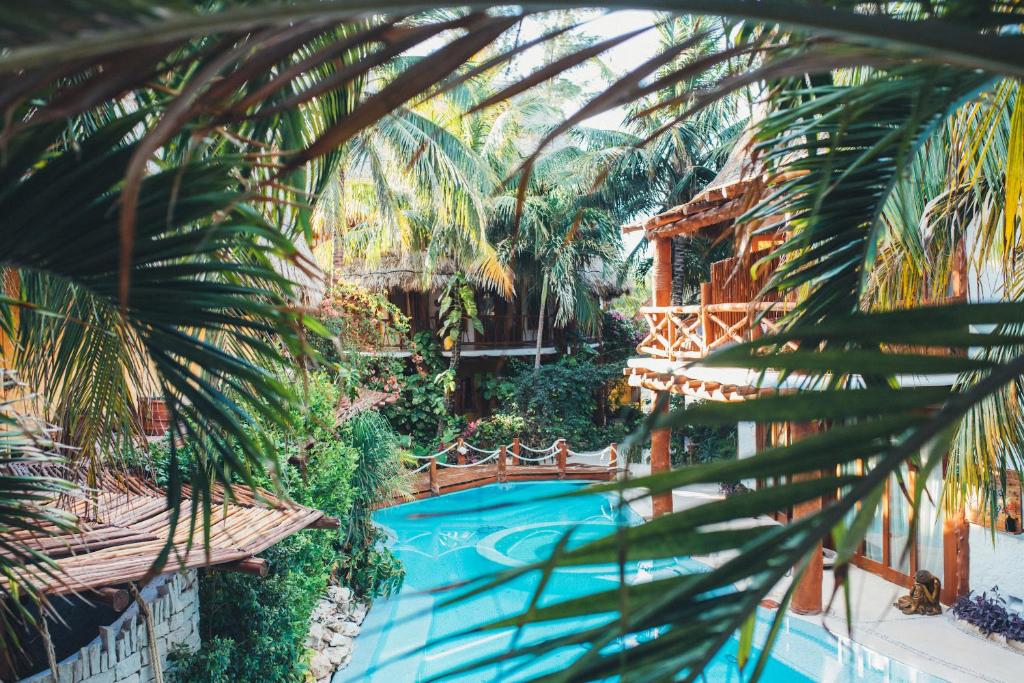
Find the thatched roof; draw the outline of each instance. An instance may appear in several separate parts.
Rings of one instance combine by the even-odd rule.
[[[447,261],[435,264],[428,270],[423,253],[398,256],[389,255],[372,264],[364,260],[336,258],[335,263],[335,278],[339,281],[377,292],[384,292],[394,289],[413,292],[427,292],[443,288],[448,280],[457,270],[453,261]],[[614,273],[609,273],[599,264],[593,264],[586,272],[584,277],[589,287],[601,298],[610,299],[630,291],[628,284],[619,285]],[[489,284],[475,277],[473,273],[468,273],[467,277],[471,282],[490,288]]]
[[[701,192],[688,202],[674,207],[644,220],[623,226],[623,232],[644,231],[647,239],[662,238],[695,233],[705,229],[727,225],[745,213],[757,203],[765,186],[785,181],[790,178],[791,174],[769,174],[762,161],[753,156],[754,134],[752,127],[741,135],[722,168],[713,181]]]
[[[344,259],[339,255],[335,260],[335,276],[337,280],[375,292],[385,292],[392,289],[415,292],[425,292],[443,287],[447,280],[457,271],[454,262],[435,263],[428,267],[424,254],[420,253],[398,255],[387,255],[375,262],[358,259]]]
[[[78,518],[78,533],[67,533],[43,523],[46,532],[22,537],[24,542],[49,555],[57,566],[48,569],[40,563],[27,563],[18,570],[45,593],[57,594],[101,588],[147,578],[167,541],[171,512],[167,506],[166,492],[146,477],[130,474],[105,477],[97,489],[78,496],[61,496],[50,504]],[[309,526],[336,526],[337,521],[325,517],[322,512],[281,500],[264,491],[257,495],[241,486],[236,486],[229,497],[219,485],[213,491],[214,509],[209,532],[209,547],[204,547],[202,530],[191,537],[191,490],[184,485],[178,512],[180,516],[172,540],[172,550],[164,571],[226,564],[247,560],[292,534]],[[37,475],[64,474],[41,470]]]

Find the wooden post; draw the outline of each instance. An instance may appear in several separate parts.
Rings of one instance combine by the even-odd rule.
[[[565,479],[567,459],[567,445],[565,439],[560,439],[559,441],[557,457],[558,471],[558,479]]]
[[[613,442],[610,444],[609,463],[609,469],[611,472],[614,479],[617,475],[617,470],[618,466],[617,459],[617,444]]]
[[[111,588],[98,588],[93,592],[86,595],[87,599],[104,605],[118,612],[122,612],[128,607],[131,597],[127,590]]]
[[[654,251],[652,268],[653,278],[652,297],[654,306],[662,307],[671,305],[672,283],[672,244],[670,238],[654,238]]]
[[[953,513],[953,517],[945,518],[943,524],[943,572],[942,589],[940,599],[947,604],[952,604],[960,597],[969,591],[969,524],[966,519],[965,511],[961,508]]]
[[[522,464],[519,457],[520,455],[520,440],[517,435],[513,440],[512,448],[513,456],[513,465],[517,466]]]
[[[507,464],[506,460],[507,456],[507,449],[505,445],[501,445],[499,449],[498,464],[498,473],[497,477],[499,483],[504,483],[507,479]]]
[[[436,477],[437,477],[437,457],[433,455],[430,459],[429,474],[429,487],[432,495],[439,495],[439,488]]]
[[[464,443],[461,437],[457,441],[456,451],[457,457],[457,465],[466,465],[466,457],[464,451]]]
[[[797,614],[819,614],[823,607],[822,591],[823,573],[823,563],[822,546],[820,542],[815,547],[793,594],[791,608]],[[819,498],[793,505],[793,520],[821,511],[822,500]],[[811,435],[818,431],[817,423],[791,423],[790,428],[791,443]],[[792,482],[811,480],[820,477],[818,472],[805,472],[792,476]]]
[[[706,353],[710,344],[713,340],[711,333],[711,319],[707,307],[712,302],[710,301],[712,292],[711,283],[701,283],[700,288],[700,314],[703,342],[705,347],[704,352]]]
[[[651,440],[650,470],[652,475],[662,472],[668,472],[671,468],[670,449],[671,429],[658,429],[651,432]],[[658,517],[665,514],[670,514],[673,510],[673,500],[671,491],[666,491],[652,496],[652,517]],[[668,412],[669,395],[665,392],[657,392],[654,408],[654,412],[663,414]]]

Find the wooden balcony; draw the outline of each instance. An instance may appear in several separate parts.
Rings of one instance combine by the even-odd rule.
[[[777,333],[779,319],[794,306],[791,302],[768,301],[762,302],[714,303],[683,306],[644,307],[639,310],[648,323],[649,333],[637,347],[639,353],[656,358],[676,361],[701,359],[717,349],[733,344],[750,341],[763,335]]]

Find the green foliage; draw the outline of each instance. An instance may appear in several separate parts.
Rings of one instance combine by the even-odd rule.
[[[204,645],[195,655],[176,655],[177,681],[235,680],[302,681],[305,670],[305,640],[311,611],[331,580],[341,580],[361,596],[372,597],[391,592],[401,584],[403,568],[389,551],[375,547],[379,539],[370,519],[373,502],[405,489],[398,437],[383,418],[374,413],[362,413],[343,425],[336,425],[335,408],[342,393],[326,373],[310,373],[305,377],[304,409],[294,415],[295,431],[272,430],[280,455],[289,461],[283,466],[285,490],[297,502],[342,519],[339,530],[306,530],[291,536],[260,555],[269,561],[270,573],[265,579],[236,573],[202,572],[200,586],[201,629]]]
[[[492,449],[502,445],[509,445],[516,436],[522,438],[527,432],[525,419],[521,416],[516,414],[497,413],[479,421],[471,439],[476,446],[487,449]]]
[[[236,679],[232,677],[229,671],[231,662],[236,645],[234,640],[220,636],[214,636],[204,641],[200,650],[192,654],[185,644],[179,644],[172,649],[168,657],[169,666],[166,672],[171,680],[181,683],[233,683]]]
[[[640,326],[636,322],[617,311],[604,311],[602,318],[602,345],[601,350],[602,360],[608,364],[622,365],[627,358],[636,355],[636,348],[645,335]]]
[[[480,420],[470,438],[485,447],[493,448],[503,443],[508,444],[516,435],[527,445],[549,444],[558,438],[566,438],[573,450],[602,448],[612,442],[621,443],[636,426],[640,415],[632,406],[617,410],[610,406],[609,389],[614,381],[621,379],[621,366],[617,364],[597,364],[591,355],[563,357],[556,362],[534,369],[521,362],[511,363],[508,375],[482,378],[481,385],[488,399],[493,398],[502,408],[502,412]]]
[[[383,407],[382,411],[396,431],[411,438],[412,446],[429,450],[436,443],[438,420],[448,420],[443,389],[434,379],[445,369],[444,359],[441,355],[438,343],[431,333],[423,331],[415,334],[412,339],[413,354],[403,374],[398,377],[401,394],[400,401]]]

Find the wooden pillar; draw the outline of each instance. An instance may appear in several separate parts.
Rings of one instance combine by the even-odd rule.
[[[439,487],[437,481],[437,457],[433,455],[430,459],[430,463],[428,471],[429,473],[429,487],[432,495],[439,495]]]
[[[951,604],[970,590],[969,581],[969,524],[962,508],[954,513],[952,517],[944,518],[943,529],[943,572],[941,601],[947,604]]]
[[[519,457],[521,450],[520,444],[520,440],[517,435],[513,440],[512,446],[513,460],[513,465],[522,465]]]
[[[959,508],[943,520],[943,567],[942,588],[940,600],[947,604],[951,604],[970,590],[969,573],[970,560],[969,537],[969,526],[964,509]],[[950,285],[950,293],[955,303],[967,302],[969,293],[967,284],[968,264],[965,245],[962,240],[956,247]],[[959,349],[960,353],[966,355],[967,349]],[[944,476],[947,463],[943,462]]]
[[[497,476],[499,483],[504,483],[507,479],[506,470],[507,472],[507,451],[505,445],[501,445],[499,449],[498,459]]]
[[[559,441],[557,455],[558,477],[560,480],[565,478],[567,459],[567,445],[565,439],[560,439]]]
[[[613,477],[617,476],[617,470],[618,466],[617,457],[617,444],[613,442],[610,444],[609,451],[609,468]]]
[[[652,270],[653,276],[652,297],[654,306],[670,306],[672,290],[672,246],[670,238],[655,238],[654,243],[654,250]]]
[[[651,437],[651,452],[650,459],[651,475],[669,471],[671,467],[670,450],[671,430],[667,429],[652,430]],[[652,495],[652,513],[654,518],[666,514],[670,514],[673,510],[673,500],[671,490]],[[658,392],[655,403],[654,412],[663,414],[668,412],[668,402],[669,394],[665,392]]]
[[[701,331],[701,338],[703,341],[704,347],[703,351],[707,354],[709,345],[714,340],[711,333],[711,319],[707,307],[711,302],[711,283],[701,283],[700,288],[700,305]]]
[[[466,458],[463,439],[459,438],[457,441],[456,451],[457,457],[457,465],[466,465]]]
[[[799,614],[816,614],[821,612],[823,607],[822,591],[823,573],[823,565],[822,546],[820,541],[815,547],[805,569],[794,591],[791,604],[791,610]],[[823,501],[819,498],[794,505],[792,518],[797,519],[814,513],[821,510]],[[816,423],[790,423],[790,435],[791,443],[808,436],[818,431]],[[793,476],[793,482],[817,478],[820,474],[812,471]]]

